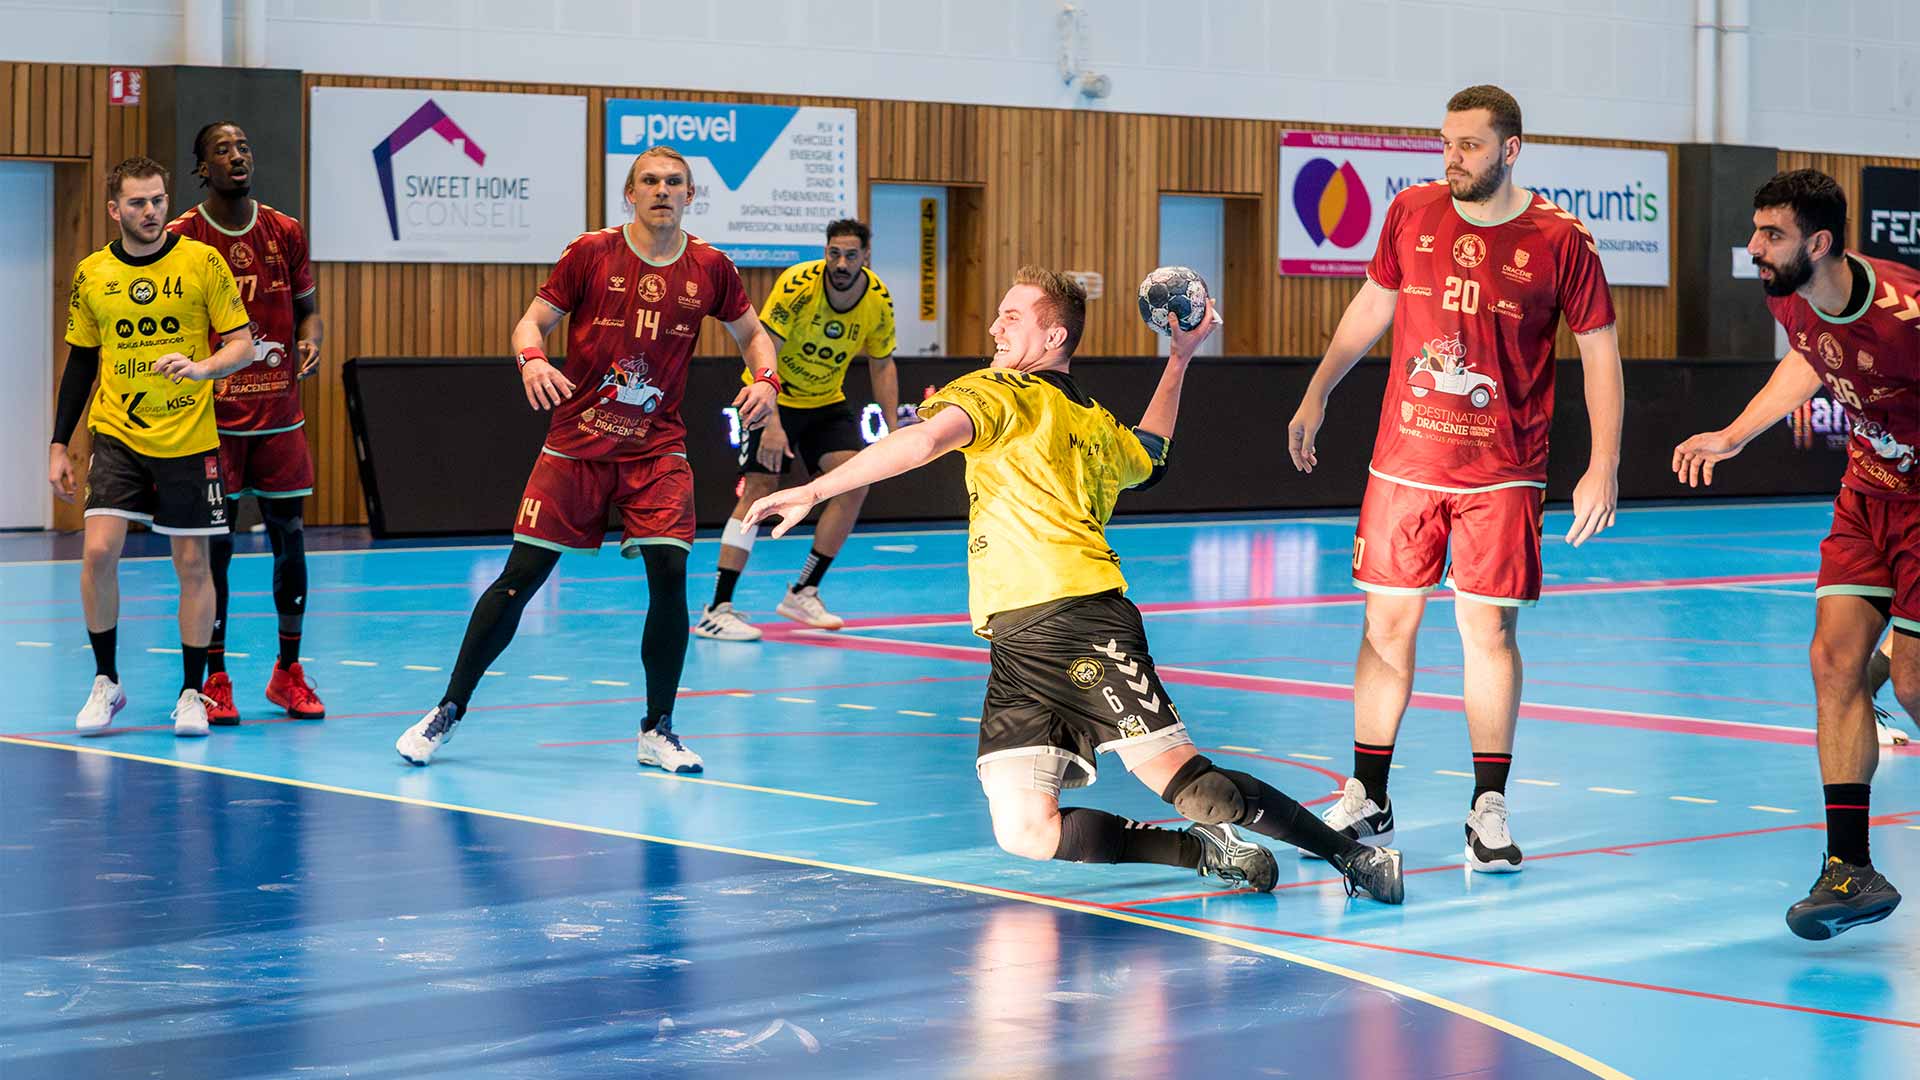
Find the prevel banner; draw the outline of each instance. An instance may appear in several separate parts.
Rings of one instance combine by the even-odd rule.
[[[1388,205],[1402,189],[1442,177],[1441,139],[1431,136],[1394,136],[1352,132],[1285,132],[1280,155],[1279,272],[1284,275],[1360,276],[1373,254]],[[1671,205],[1668,195],[1669,164],[1667,152],[1525,142],[1514,172],[1515,183],[1536,191],[1579,218],[1594,235],[1610,284],[1666,286],[1671,278]]]
[[[1920,269],[1920,170],[1874,166],[1862,169],[1861,250],[1866,255],[1892,260]]]
[[[316,261],[375,262],[550,263],[586,226],[585,176],[577,165],[586,154],[586,98],[579,96],[317,87],[311,89],[309,170],[311,258]]]
[[[609,99],[605,108],[606,221],[610,225],[631,221],[632,211],[624,193],[629,167],[641,152],[655,145],[667,144],[689,160],[696,194],[684,221],[685,229],[727,253],[738,265],[784,267],[819,254],[826,224],[838,218],[858,217],[857,114],[851,109],[624,99]]]

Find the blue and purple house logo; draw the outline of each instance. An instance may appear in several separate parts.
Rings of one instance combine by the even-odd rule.
[[[430,131],[437,134],[462,152],[477,165],[485,166],[486,154],[433,99],[429,99],[372,150],[392,238],[397,242],[400,238],[393,166],[393,157],[416,139]]]

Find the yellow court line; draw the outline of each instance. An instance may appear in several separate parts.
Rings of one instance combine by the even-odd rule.
[[[1410,986],[1301,954],[1132,913],[1004,890],[989,886],[802,857],[726,846],[351,788],[106,749],[0,735],[0,740],[20,745],[128,760],[363,798],[659,844],[960,891],[1007,901],[1033,904],[1142,926],[1267,956],[1344,978],[1428,1004],[1494,1029],[1554,1055],[1605,1080],[1633,1080],[1624,1073],[1555,1040],[1497,1016]]]
[[[877,806],[875,802],[863,800],[723,781],[659,772],[643,772],[635,775],[649,778],[720,787],[820,801],[862,806]]]

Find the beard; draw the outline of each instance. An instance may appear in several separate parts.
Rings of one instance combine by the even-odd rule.
[[[1506,179],[1510,171],[1503,159],[1496,158],[1485,171],[1477,175],[1470,174],[1466,181],[1457,181],[1449,177],[1448,181],[1451,194],[1455,200],[1467,203],[1477,203],[1484,202],[1495,194]]]
[[[1778,298],[1793,295],[1813,277],[1811,262],[1804,250],[1799,250],[1790,261],[1777,266],[1758,258],[1753,260],[1755,266],[1772,270],[1772,279],[1762,279],[1762,286],[1767,295]]]

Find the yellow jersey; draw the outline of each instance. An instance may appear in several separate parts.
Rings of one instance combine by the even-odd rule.
[[[152,370],[160,357],[177,352],[197,361],[211,355],[210,333],[226,334],[249,326],[249,319],[226,261],[212,246],[169,233],[163,247],[148,256],[127,257],[118,241],[89,255],[78,264],[72,283],[66,341],[73,346],[100,348],[99,380],[89,408],[88,429],[109,434],[138,453],[151,457],[178,457],[217,449],[219,440],[214,418],[214,387],[210,381],[172,381]]]
[[[779,277],[760,314],[763,325],[783,339],[778,352],[779,404],[806,409],[844,401],[843,382],[850,359],[861,354],[883,359],[893,356],[896,346],[894,314],[890,293],[872,270],[863,268],[868,288],[849,311],[835,310],[827,295],[824,259],[789,266]],[[752,383],[752,373],[742,372],[743,385]]]
[[[1108,545],[1103,532],[1121,491],[1145,482],[1167,458],[1163,440],[1151,455],[1140,437],[1096,402],[1084,396],[1065,372],[1024,373],[988,368],[955,379],[921,405],[919,414],[929,418],[948,406],[962,409],[973,423],[974,439],[960,449],[965,456],[969,509],[968,541],[969,609],[975,632],[986,637],[988,619],[996,614],[1056,600],[1127,588],[1118,556]]]

